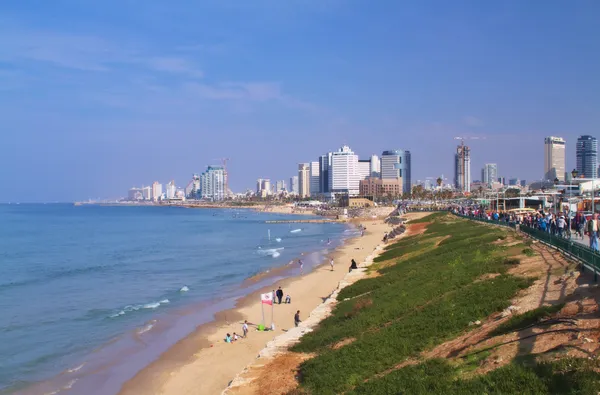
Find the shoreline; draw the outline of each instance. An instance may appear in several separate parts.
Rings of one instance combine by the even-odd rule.
[[[298,276],[285,277],[272,286],[267,286],[238,299],[234,308],[229,309],[216,313],[214,321],[199,326],[190,334],[179,341],[124,384],[119,393],[120,395],[151,394],[161,394],[172,395],[203,393],[221,393],[241,370],[253,361],[258,353],[269,342],[289,328],[293,327],[293,313],[297,310],[301,310],[301,317],[305,317],[335,291],[348,272],[349,260],[353,258],[362,263],[381,242],[381,237],[390,227],[380,219],[364,219],[357,221],[368,227],[364,237],[350,238],[327,256],[334,259],[335,265],[334,272],[330,271],[327,261],[317,265],[308,273]],[[232,344],[224,343],[223,339],[226,333],[240,333],[243,320],[256,324],[261,320],[260,294],[276,289],[280,285],[285,293],[292,295],[292,304],[288,305],[265,306],[265,325],[270,326],[272,310],[274,314],[275,331],[257,332],[252,325],[248,337]],[[284,265],[274,270],[286,272],[289,265]],[[269,272],[266,276],[275,275]]]
[[[123,332],[106,343],[95,347],[88,355],[104,354],[101,361],[90,360],[85,356],[54,376],[38,381],[32,382],[16,393],[27,395],[38,395],[64,392],[85,393],[90,389],[94,389],[93,393],[102,394],[107,393],[120,394],[129,381],[165,356],[173,354],[177,356],[177,361],[181,360],[180,356],[189,357],[180,347],[186,350],[191,343],[205,347],[209,346],[205,335],[214,331],[223,323],[229,322],[237,317],[236,311],[250,304],[264,287],[270,288],[275,283],[282,283],[298,277],[296,273],[297,267],[284,261],[244,278],[224,294],[217,293],[215,298],[195,302],[178,310],[158,313],[134,329]],[[163,350],[137,367],[128,366],[132,374],[117,372],[116,377],[108,374],[113,365],[105,356],[116,350],[113,346],[117,342],[122,345],[117,351],[121,356],[125,349],[132,351],[131,346],[137,343],[154,350],[163,346]],[[352,223],[346,223],[343,230],[335,237],[331,246],[314,246],[294,256],[292,262],[304,258],[307,275],[317,270],[322,265],[323,257],[335,254],[337,249],[356,237],[348,232],[357,226]],[[166,332],[170,337],[176,332],[181,334],[165,345],[164,341]],[[177,319],[177,324],[165,328],[165,323]],[[135,353],[148,353],[146,349],[135,349]],[[127,364],[123,361],[113,363],[115,367]],[[129,357],[141,361],[138,354],[133,354]],[[266,212],[266,214],[283,215],[288,213],[278,213]],[[199,322],[190,327],[192,320]]]

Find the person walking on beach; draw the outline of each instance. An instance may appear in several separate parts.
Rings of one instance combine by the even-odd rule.
[[[281,287],[279,287],[276,293],[277,298],[278,300],[278,304],[281,304],[282,299],[284,295],[283,291],[282,291]]]
[[[242,326],[243,336],[245,339],[248,335],[248,331],[249,332],[247,320],[245,320]]]
[[[331,271],[334,271],[334,261],[332,257],[330,260],[330,263]]]
[[[302,275],[303,273],[303,266],[304,264],[302,260],[300,259],[298,262],[300,267],[300,271]]]
[[[298,327],[301,322],[300,317],[300,310],[298,310],[295,315],[294,318],[295,327]]]

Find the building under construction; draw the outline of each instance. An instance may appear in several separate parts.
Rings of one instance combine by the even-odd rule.
[[[457,146],[457,151],[455,155],[455,186],[458,191],[466,192],[470,192],[471,179],[470,162],[470,148],[464,145],[464,140],[461,145]]]

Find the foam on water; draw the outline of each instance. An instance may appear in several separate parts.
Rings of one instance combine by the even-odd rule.
[[[86,364],[84,363],[83,363],[79,365],[78,366],[67,370],[68,373],[73,373],[78,371]]]
[[[138,329],[137,333],[140,335],[149,331],[153,328],[157,321],[155,320],[151,320],[143,327],[139,329]]]
[[[280,256],[281,255],[280,251],[284,250],[284,247],[277,248],[263,249],[259,246],[257,252],[259,255],[266,256],[270,256],[274,258],[276,258]]]
[[[302,229],[293,229],[295,230],[290,230],[290,233],[297,233],[302,231]]]
[[[180,292],[188,292],[189,290],[190,289],[186,286],[183,286],[180,290]]]

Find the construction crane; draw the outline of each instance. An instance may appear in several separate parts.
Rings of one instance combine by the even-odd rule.
[[[464,146],[464,140],[483,140],[487,138],[485,136],[479,137],[481,136],[458,136],[453,138],[455,140],[461,140],[461,141]]]
[[[224,171],[224,192],[225,196],[228,196],[231,192],[229,189],[227,164],[230,159],[231,158],[217,158],[211,160],[216,160],[220,161],[223,167]]]

